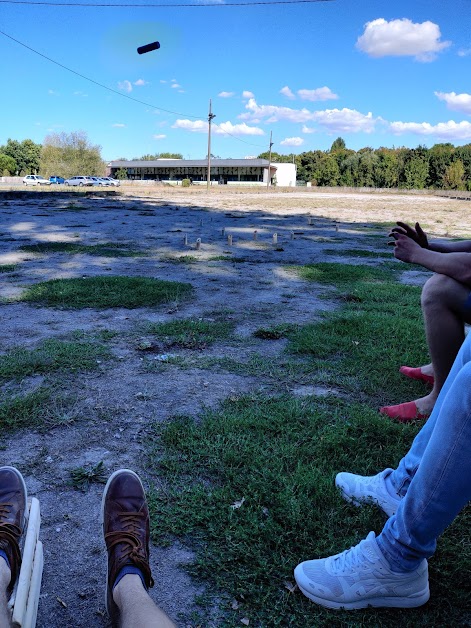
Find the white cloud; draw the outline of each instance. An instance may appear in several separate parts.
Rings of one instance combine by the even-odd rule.
[[[293,100],[296,98],[294,94],[288,86],[286,86],[282,88],[279,93],[283,95],[292,100]]]
[[[172,83],[171,88],[181,88],[181,85],[177,83]]]
[[[148,84],[148,82],[143,79],[137,79],[133,84],[133,85],[138,86],[143,86]]]
[[[244,123],[234,125],[229,121],[218,124],[218,125],[214,127],[214,133],[220,135],[228,133],[235,135],[247,135],[251,136],[258,135],[256,136],[264,135],[264,131],[257,127],[251,127]]]
[[[466,48],[468,49],[460,49],[457,54],[459,55],[457,56],[464,57],[469,56],[471,53],[471,48]]]
[[[466,114],[471,115],[471,95],[466,93],[458,94],[454,92],[447,93],[439,92],[435,92],[435,94],[439,100],[446,102],[448,109],[461,112]]]
[[[430,21],[426,21],[422,23],[414,23],[409,19],[405,18],[392,20],[389,22],[381,18],[366,23],[364,33],[358,38],[356,46],[362,51],[373,57],[398,56],[412,56],[418,61],[426,62],[434,60],[438,53],[450,45],[450,41],[440,41],[441,33],[438,25]]]
[[[234,92],[222,91],[218,94],[218,97],[225,98],[230,98],[234,96],[235,94]]]
[[[370,133],[374,131],[376,123],[380,118],[373,118],[371,111],[365,115],[355,110],[344,108],[340,110],[336,109],[313,112],[314,118],[316,122],[332,133],[352,133],[361,132]]]
[[[254,97],[254,95],[251,91],[245,90],[242,93],[242,98],[245,99],[249,99]]]
[[[168,82],[165,80],[160,80],[160,83],[164,84]]]
[[[317,132],[312,128],[305,125],[303,125],[302,128],[302,133],[309,134]]]
[[[132,85],[130,81],[129,80],[126,80],[118,82],[118,87],[119,89],[128,93],[130,93],[132,90]]]
[[[88,94],[85,93],[81,91],[76,91],[72,93],[74,94],[72,95],[77,96],[84,97],[88,97]]]
[[[60,94],[54,90],[50,89],[48,91],[49,96],[50,95],[58,96]]]
[[[154,140],[155,139],[158,140],[165,139],[166,137],[166,135],[164,134],[156,134],[152,136]]]
[[[329,100],[338,99],[338,95],[332,92],[328,87],[325,86],[323,87],[311,90],[305,89],[301,89],[297,91],[298,95],[302,100],[315,101],[322,101]]]
[[[292,137],[290,138],[286,138],[280,142],[280,145],[287,146],[300,146],[304,143],[304,139],[300,137]]]
[[[112,124],[112,127],[117,128],[125,128],[126,126],[126,124],[122,123],[116,123]]]
[[[372,113],[363,114],[355,110],[344,108],[340,110],[336,109],[316,111],[311,111],[305,108],[301,109],[295,109],[287,107],[280,107],[272,105],[258,105],[254,99],[250,99],[246,105],[247,112],[237,116],[243,120],[248,120],[254,123],[264,120],[268,123],[273,123],[283,121],[305,124],[307,122],[316,122],[326,130],[333,133],[372,132],[379,118],[373,118]]]
[[[389,124],[390,129],[394,134],[399,135],[410,133],[423,136],[435,136],[438,138],[446,140],[471,140],[471,122],[463,121],[458,123],[452,120],[440,123],[435,125],[425,122],[420,123],[408,122],[393,122]]]
[[[208,132],[208,124],[206,121],[198,120],[194,121],[186,119],[180,119],[175,121],[175,122],[172,126],[172,128],[188,130],[193,132],[206,133]]]

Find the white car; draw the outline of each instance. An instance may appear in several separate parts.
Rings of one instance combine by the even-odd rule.
[[[39,175],[27,175],[22,180],[24,185],[51,185],[51,181]]]
[[[96,182],[89,176],[74,176],[63,181],[65,186],[93,186]]]
[[[101,179],[108,182],[108,185],[119,186],[120,186],[120,181],[111,177],[102,177]]]

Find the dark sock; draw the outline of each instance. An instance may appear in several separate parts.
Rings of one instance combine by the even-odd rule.
[[[145,590],[147,591],[147,587],[145,581],[143,573],[136,566],[132,565],[125,565],[118,573],[116,579],[112,587],[112,592],[116,586],[125,575],[131,574],[138,575],[141,580]],[[0,554],[1,556],[1,551]]]

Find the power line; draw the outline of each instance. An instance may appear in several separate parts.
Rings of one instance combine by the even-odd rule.
[[[66,66],[43,54],[13,37],[0,30],[0,34],[6,37],[27,49],[54,64],[100,87],[120,96],[146,106],[178,116],[196,119],[200,119],[203,117],[185,114],[162,108],[150,103],[140,100],[118,91],[88,77]]]
[[[98,3],[68,2],[52,2],[45,0],[32,1],[30,0],[0,0],[0,4],[32,5],[43,6],[77,7],[106,8],[145,8],[186,7],[197,8],[220,7],[242,6],[247,7],[251,6],[270,5],[281,5],[323,3],[328,2],[333,2],[336,0],[260,0],[245,2],[225,2],[213,3],[209,1],[208,3],[169,3],[145,4]]]

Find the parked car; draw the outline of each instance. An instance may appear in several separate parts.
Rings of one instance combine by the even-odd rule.
[[[91,176],[90,178],[94,181],[94,185],[100,186],[104,186],[111,185],[110,182],[109,182],[101,177]]]
[[[111,177],[102,177],[102,179],[109,182],[109,185],[118,186],[120,186],[120,181]]]
[[[39,175],[26,175],[22,180],[24,185],[51,185],[51,181]]]
[[[94,182],[92,178],[88,176],[75,176],[65,180],[64,183],[67,186],[93,186]]]
[[[51,183],[52,184],[64,184],[65,180],[63,177],[59,176],[50,176],[49,180]]]

